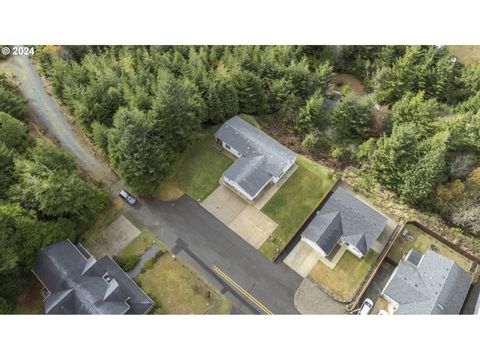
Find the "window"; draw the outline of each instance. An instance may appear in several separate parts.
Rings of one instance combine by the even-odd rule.
[[[225,148],[229,150],[232,148],[227,144],[225,144]]]

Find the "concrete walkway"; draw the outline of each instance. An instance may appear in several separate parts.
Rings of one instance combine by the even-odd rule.
[[[154,258],[160,250],[157,246],[157,245],[153,244],[141,257],[139,261],[132,270],[130,270],[127,274],[133,279],[139,275],[144,267],[146,262]]]

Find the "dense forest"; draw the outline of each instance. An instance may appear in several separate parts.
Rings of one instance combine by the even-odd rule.
[[[107,157],[120,175],[132,189],[143,194],[150,194],[168,173],[177,156],[194,140],[202,126],[221,123],[236,113],[247,113],[278,123],[302,138],[301,145],[309,154],[335,160],[340,166],[351,165],[359,167],[370,185],[378,184],[395,193],[401,201],[416,207],[441,214],[450,225],[461,228],[472,236],[480,235],[480,61],[466,66],[456,59],[448,47],[426,46],[214,46],[66,46],[61,48],[41,47],[36,56],[43,73],[51,82],[54,93]],[[365,85],[368,95],[360,96],[343,84],[332,84],[332,75],[343,72],[357,76]]]
[[[25,102],[4,76],[0,74],[0,313],[7,313],[13,310],[16,297],[23,288],[30,275],[31,266],[39,250],[43,247],[66,238],[75,239],[90,223],[94,215],[106,206],[109,197],[105,192],[85,182],[76,171],[75,164],[72,156],[43,140],[36,140],[29,134],[26,124],[27,107]]]

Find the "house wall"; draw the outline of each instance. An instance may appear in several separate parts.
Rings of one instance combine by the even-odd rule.
[[[362,258],[365,256],[354,246],[350,244],[346,244],[347,246],[348,252],[349,250],[352,254],[361,259]]]
[[[240,152],[233,148],[229,145],[222,141],[222,144],[223,148],[224,148],[238,158],[239,158],[243,155]]]
[[[235,182],[228,178],[224,176],[223,175],[223,180],[227,185],[231,187],[236,191],[242,196],[249,201],[253,201],[255,197],[252,197],[248,194]]]
[[[325,252],[314,242],[302,236],[301,239],[303,241],[308,245],[311,247],[319,254],[323,257],[325,257],[327,256]]]
[[[273,183],[277,183],[290,168],[295,164],[296,158],[293,159],[288,163],[284,169],[278,177],[272,177],[272,181]]]

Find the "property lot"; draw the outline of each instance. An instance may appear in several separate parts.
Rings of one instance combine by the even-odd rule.
[[[342,302],[350,302],[353,298],[360,286],[362,282],[372,267],[378,255],[375,251],[370,250],[368,254],[363,258],[359,259],[347,250],[337,264],[334,270],[330,269],[325,263],[319,261],[313,268],[309,275],[312,280],[318,284],[330,295],[335,299]]]
[[[332,188],[336,181],[334,174],[323,167],[302,156],[297,156],[297,162],[298,168],[285,183],[272,197],[262,209],[262,212],[274,221],[279,225],[273,233],[262,246],[260,250],[268,259],[274,260],[292,239],[305,222],[316,209],[322,200]]]
[[[427,234],[417,227],[411,224],[407,224],[405,227],[414,238],[409,239],[403,236],[400,236],[390,250],[387,256],[390,260],[397,264],[412,248],[423,254],[428,250],[433,250],[453,260],[466,271],[470,271],[472,266],[472,261],[445,244]]]
[[[202,279],[195,273],[184,265],[182,261],[174,257],[168,252],[166,252],[155,261],[151,261],[145,265],[145,271],[136,278],[137,282],[142,288],[155,302],[154,314],[226,314],[230,313],[231,306],[226,297],[212,288]]]
[[[155,196],[162,200],[174,200],[180,197],[184,193],[198,201],[202,201],[218,187],[220,177],[227,168],[234,162],[230,157],[225,156],[223,152],[214,147],[214,134],[219,127],[213,127],[205,131],[196,143],[183,154],[178,160],[172,175],[161,184]]]

